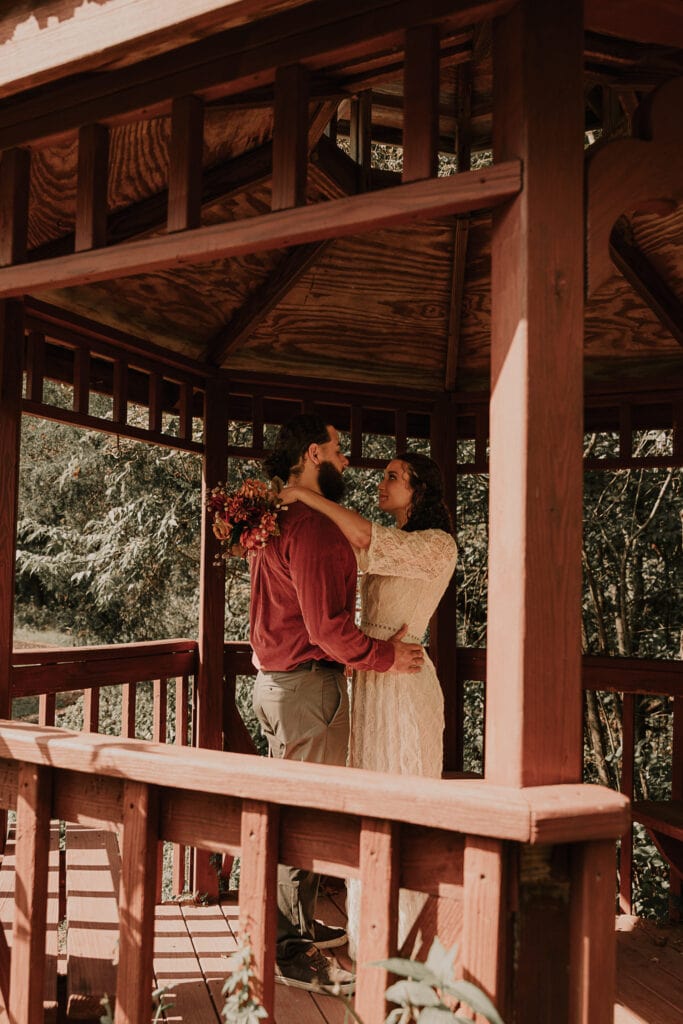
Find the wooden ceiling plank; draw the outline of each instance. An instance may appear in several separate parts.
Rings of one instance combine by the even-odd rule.
[[[414,181],[436,176],[438,165],[439,103],[439,32],[437,26],[424,25],[410,29],[406,34],[406,49],[404,79],[403,181]]]
[[[397,224],[492,207],[518,194],[521,189],[521,164],[514,159],[500,164],[448,177],[404,184],[397,187],[178,233],[139,240],[86,253],[78,253],[40,262],[0,268],[0,296],[8,297],[37,291],[149,273],[178,265],[204,263],[316,241],[371,231]]]
[[[92,121],[115,123],[145,109],[146,115],[169,112],[172,96],[201,92],[209,100],[271,83],[276,67],[305,62],[312,68],[346,54],[372,52],[381,44],[399,43],[403,31],[426,20],[422,7],[409,0],[346,0],[342,10],[336,0],[320,0],[210,37],[128,67],[103,72],[88,80],[87,90],[80,81],[66,80],[21,100],[0,105],[0,150],[30,142],[55,140]],[[510,0],[468,0],[454,11],[452,0],[432,0],[429,21],[447,20],[451,29],[491,17],[510,6]]]
[[[245,343],[272,309],[276,307],[307,271],[318,262],[330,242],[323,241],[300,246],[285,256],[267,280],[253,291],[228,325],[215,335],[207,346],[207,362],[216,365],[222,365],[228,356]]]
[[[28,228],[30,152],[23,149],[13,149],[2,154],[0,161],[0,266],[5,266],[24,261],[26,253]]]
[[[79,131],[75,234],[74,245],[75,251],[85,251],[106,245],[109,147],[109,129],[104,125],[95,123],[82,126]]]
[[[271,205],[273,211],[304,205],[306,198],[308,151],[308,108],[309,96],[307,71],[300,63],[278,68],[275,77],[275,92],[273,138],[272,191]]]
[[[169,153],[167,228],[169,232],[198,227],[200,223],[202,200],[202,187],[204,104],[200,97],[190,95],[178,97],[173,101],[171,119],[171,136]]]
[[[625,224],[618,222],[612,232],[610,239],[610,254],[613,262],[641,298],[680,345],[683,345],[683,302],[662,278],[636,244],[629,237]]]

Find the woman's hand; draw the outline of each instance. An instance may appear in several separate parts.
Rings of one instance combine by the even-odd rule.
[[[278,496],[284,505],[289,505],[294,503],[299,500],[299,496],[298,492],[302,489],[296,485],[284,486],[279,493]]]

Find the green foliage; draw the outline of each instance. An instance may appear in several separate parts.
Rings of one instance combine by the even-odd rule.
[[[252,951],[246,936],[229,961],[231,971],[221,990],[225,1000],[221,1015],[227,1024],[256,1024],[267,1016],[267,1012],[254,995],[253,990],[254,975],[252,960]]]
[[[485,1018],[491,1024],[504,1024],[496,1009],[484,992],[470,981],[453,981],[453,971],[457,950],[457,945],[447,950],[436,936],[425,963],[403,958],[391,958],[376,964],[402,978],[387,989],[386,996],[389,1001],[398,1004],[387,1017],[386,1024],[409,1024],[414,1021],[420,1024],[445,1024],[449,1022],[469,1022],[470,1018],[463,1017],[452,1007],[465,1005]]]
[[[152,1004],[154,1012],[152,1019],[152,1024],[156,1024],[166,1019],[165,1013],[173,1008],[173,1004],[172,1000],[167,1000],[167,996],[172,995],[172,986],[163,986],[152,991]],[[108,995],[105,994],[101,1001],[103,1012],[100,1018],[100,1024],[114,1024],[114,1017],[113,1010]]]

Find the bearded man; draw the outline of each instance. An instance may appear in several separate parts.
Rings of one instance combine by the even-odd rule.
[[[254,688],[254,708],[274,757],[337,765],[346,764],[349,733],[349,703],[344,666],[379,671],[417,672],[424,654],[420,645],[401,643],[402,630],[389,640],[371,639],[355,626],[356,560],[352,547],[331,520],[299,501],[279,514],[280,535],[254,554],[251,564],[251,642],[259,669]],[[280,865],[278,871],[278,909],[276,981],[304,989],[351,991],[354,977],[320,951],[345,944],[345,930],[328,926],[314,919],[319,879],[314,873]],[[318,491],[331,500],[340,501],[344,491],[343,470],[349,465],[335,428],[316,415],[304,413],[282,427],[275,448],[264,464],[269,476]]]

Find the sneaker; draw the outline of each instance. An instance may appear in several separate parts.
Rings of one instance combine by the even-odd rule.
[[[289,986],[327,994],[342,995],[352,995],[355,983],[355,976],[342,968],[332,959],[324,956],[316,946],[312,944],[287,960],[276,962],[275,982]]]
[[[345,929],[326,925],[322,922],[315,920],[312,926],[313,933],[312,940],[319,949],[327,949],[339,947],[346,945],[348,941],[348,937]]]

